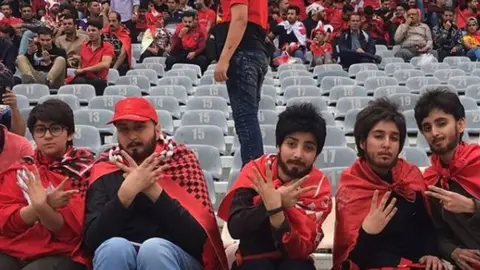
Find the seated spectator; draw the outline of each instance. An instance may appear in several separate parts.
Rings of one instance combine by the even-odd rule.
[[[33,11],[32,6],[24,3],[21,7],[21,18],[23,21],[23,27],[25,30],[29,30],[36,33],[37,32],[39,28],[43,27],[44,25],[41,21],[35,18]]]
[[[205,2],[204,0],[195,0],[196,12],[197,23],[203,28],[205,29],[207,33],[210,33],[210,31],[215,24],[216,20],[216,12],[211,9],[206,7]]]
[[[349,29],[341,34],[338,42],[339,50],[340,62],[344,68],[348,69],[352,64],[363,63],[372,63],[376,61],[379,62],[378,57],[379,56],[375,56],[376,49],[374,40],[364,31],[360,29],[360,15],[356,14],[351,14],[349,24]]]
[[[2,232],[0,236],[0,264],[5,269],[13,270],[30,269],[44,269],[83,270],[87,269],[87,259],[80,250],[82,235],[82,225],[84,221],[85,197],[89,181],[89,170],[94,160],[93,154],[86,150],[74,148],[72,142],[75,131],[73,112],[67,104],[59,100],[50,100],[38,105],[31,111],[28,121],[28,127],[38,148],[32,156],[26,157],[13,165],[3,173],[3,177],[0,183],[0,225]]]
[[[395,57],[403,58],[407,62],[409,62],[411,58],[427,53],[437,54],[433,50],[433,43],[432,34],[430,28],[425,24],[420,21],[420,13],[418,9],[408,9],[406,22],[399,26],[396,31],[394,39],[396,43],[401,45],[401,49],[395,53]]]
[[[167,57],[166,62],[166,67],[168,71],[176,63],[184,63],[195,64],[201,67],[202,72],[206,70],[208,66],[208,61],[206,57],[203,53],[205,48],[206,38],[206,33],[204,29],[195,22],[195,13],[189,11],[184,13],[182,22],[177,28],[172,38],[172,43],[170,56]]]
[[[362,30],[366,31],[370,36],[374,40],[375,44],[387,45],[389,38],[388,33],[385,32],[384,27],[384,23],[383,19],[376,15],[374,9],[370,6],[366,6],[364,10],[364,17],[362,23]]]
[[[163,17],[159,17],[156,22],[154,26],[147,29],[142,38],[142,53],[140,59],[141,63],[147,57],[164,56],[165,53],[169,53],[171,48],[170,40],[171,36],[167,29],[164,28],[163,21]]]
[[[166,1],[168,9],[164,12],[164,22],[167,29],[171,29],[173,30],[177,28],[177,24],[181,23],[183,18],[184,12],[178,9],[178,0],[168,0]]]
[[[398,157],[404,145],[406,137],[406,122],[404,116],[398,110],[398,105],[385,98],[376,100],[359,112],[354,128],[355,141],[360,158],[342,173],[336,195],[336,223],[334,245],[334,269],[415,269],[422,268],[443,270],[442,262],[437,256],[437,241],[432,222],[429,215],[428,203],[424,197],[426,187],[420,170],[415,166]]]
[[[115,104],[115,111],[112,121],[117,130],[120,149],[110,149],[102,153],[98,161],[92,168],[92,183],[88,191],[84,240],[84,245],[89,253],[94,255],[93,264],[95,270],[133,270],[138,269],[201,270],[227,269],[225,255],[203,173],[193,152],[162,133],[157,114],[152,104],[146,99],[139,97],[128,97]],[[191,186],[197,187],[192,191]]]
[[[185,12],[186,11],[191,11],[195,10],[188,4],[195,1],[183,0],[178,0],[178,6],[177,4],[178,10]]]
[[[473,61],[478,61],[480,58],[480,35],[478,32],[478,23],[477,19],[472,17],[468,19],[467,24],[467,31],[465,35],[463,37],[462,43],[467,51],[466,56],[470,58]]]
[[[315,37],[314,38],[310,46],[310,50],[313,55],[313,65],[332,64],[332,59],[333,49],[331,45],[327,40],[328,39],[327,34],[324,29],[316,29],[313,33]]]
[[[80,55],[80,51],[81,45],[89,40],[88,35],[83,33],[84,32],[77,31],[77,26],[76,21],[74,17],[70,15],[65,15],[63,18],[62,23],[64,30],[64,34],[57,38],[55,42],[58,47],[66,51],[67,61],[67,66],[70,68],[78,68],[78,62],[76,56]]]
[[[441,23],[433,27],[432,33],[434,45],[434,49],[438,52],[438,59],[441,63],[445,57],[450,56],[464,56],[464,51],[462,43],[462,31],[454,24],[453,19],[454,17],[453,10],[449,8],[445,8],[442,12],[442,16]]]
[[[313,39],[315,35],[313,34],[314,29],[319,28],[323,28],[323,23],[322,21],[324,12],[324,8],[321,4],[313,3],[307,7],[307,18],[303,22],[304,25],[306,30],[306,34],[308,39]]]
[[[18,53],[18,51],[13,42],[11,36],[13,33],[13,29],[10,25],[4,24],[0,24],[0,62],[8,68],[13,75],[16,71],[15,63]]]
[[[98,20],[102,22],[104,22],[104,17],[103,19],[104,14],[102,12],[102,7],[100,3],[100,0],[88,0],[87,9],[88,13],[88,17],[83,19],[79,22],[79,28],[82,30],[86,31],[88,26],[88,21],[89,19]]]
[[[284,51],[288,52],[290,56],[298,58],[305,60],[305,55],[307,36],[306,29],[302,22],[298,20],[299,8],[295,6],[289,6],[287,13],[287,20],[280,23],[276,26],[268,36],[268,37],[272,42],[277,36],[279,41],[279,46],[278,50],[274,53],[274,57],[277,57],[283,54]]]
[[[3,1],[2,3],[1,1],[0,8],[1,12],[4,16],[3,19],[0,20],[0,23],[5,23],[12,26],[20,24],[20,26],[23,22],[21,19],[17,18],[15,18],[12,14],[12,9],[11,5],[9,1]]]
[[[24,136],[26,132],[26,124],[20,111],[18,107],[16,94],[11,90],[11,86],[1,86],[6,88],[2,96],[2,101],[0,107],[0,124],[6,127],[11,132],[21,136]],[[2,73],[0,76],[0,85],[6,85],[7,83],[11,83],[13,75],[9,74]]]
[[[37,40],[31,41],[26,55],[19,55],[16,62],[18,69],[21,73],[22,83],[36,83],[45,84],[51,88],[56,89],[63,85],[64,85],[66,72],[66,54],[65,50],[58,48],[53,41],[53,32],[48,28],[45,27],[39,30]]]
[[[147,31],[149,27],[155,26],[158,20],[163,19],[163,13],[159,12],[155,7],[155,0],[150,0],[148,6],[148,10],[145,16],[146,16],[147,29]]]
[[[427,10],[428,10],[428,23],[432,28],[440,24],[441,22],[441,16],[446,8],[450,9],[453,14],[453,10],[452,7],[447,7],[445,3],[445,0],[436,0],[434,1],[429,2]]]
[[[377,9],[375,9],[375,14],[381,18],[385,23],[391,20],[395,14],[395,9],[396,5],[395,1],[391,0],[381,0],[381,7]]]
[[[431,157],[431,165],[424,173],[424,181],[428,185],[431,210],[438,237],[438,243],[441,255],[446,259],[453,260],[456,269],[480,269],[480,236],[478,232],[480,217],[480,195],[479,166],[480,148],[478,144],[464,142],[461,137],[466,128],[464,108],[456,93],[440,88],[434,91],[428,92],[422,96],[415,106],[415,118],[420,131],[428,143],[433,153]]]
[[[89,42],[81,44],[80,52],[80,56],[76,56],[75,61],[79,61],[79,68],[75,70],[75,75],[71,80],[70,84],[90,84],[94,86],[96,91],[97,96],[103,95],[103,93],[107,85],[108,72],[114,56],[114,49],[112,44],[103,41],[102,34],[102,22],[98,20],[90,19],[89,18],[87,30],[89,37]]]
[[[41,17],[41,21],[48,27],[54,30],[61,24],[59,16],[60,14],[60,4],[59,0],[46,0],[47,5],[46,6],[46,11],[45,16]]]
[[[390,41],[389,44],[395,44],[395,39],[394,39],[396,31],[400,25],[405,23],[406,21],[406,16],[407,4],[403,3],[395,7],[395,12],[393,17],[388,21],[386,21],[385,25],[387,32],[388,32]]]
[[[75,8],[77,12],[78,13],[74,16],[77,18],[81,19],[86,18],[85,7],[85,5],[86,1],[82,3],[82,0],[75,0],[71,1]]]
[[[456,24],[460,29],[467,30],[467,22],[469,18],[475,18],[478,20],[479,15],[478,6],[478,1],[476,0],[467,0],[467,7],[461,11],[460,7],[457,7],[456,12]]]
[[[278,154],[274,155],[264,155],[246,165],[225,197],[218,211],[219,217],[228,222],[228,228],[232,237],[239,240],[239,248],[232,269],[250,270],[263,269],[277,269],[316,270],[310,256],[317,248],[323,237],[322,224],[332,209],[331,187],[327,177],[318,169],[312,165],[324,146],[326,135],[326,125],[324,120],[311,104],[305,103],[288,107],[279,116],[276,133]]]
[[[0,124],[0,173],[2,173],[12,166],[12,165],[23,157],[33,155],[33,149],[31,144],[24,136],[16,134],[12,132],[8,131],[8,128]]]
[[[329,23],[333,28],[332,35],[330,35],[329,40],[332,41],[338,38],[344,31],[348,31],[349,27],[350,16],[354,13],[354,7],[349,4],[344,4],[343,0],[334,0],[336,1],[333,7],[330,12],[331,12],[330,16],[328,17]]]
[[[111,68],[118,70],[120,75],[124,77],[131,66],[131,57],[132,48],[129,30],[121,24],[121,18],[119,13],[115,12],[111,12],[108,16],[109,20],[109,25],[105,26],[103,30],[103,41],[112,44],[114,48],[114,57],[112,61]]]

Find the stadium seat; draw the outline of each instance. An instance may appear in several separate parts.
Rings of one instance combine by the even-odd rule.
[[[384,50],[382,51],[378,51],[377,50],[376,55],[378,55],[383,58],[390,58],[394,57],[394,53],[392,51],[388,50]]]
[[[405,86],[382,86],[375,89],[373,95],[374,98],[387,97],[393,94],[399,93],[406,94],[411,92],[410,89]]]
[[[273,78],[269,77],[265,77],[263,83],[263,85],[269,85],[273,86],[275,85],[274,80]]]
[[[402,58],[396,57],[389,57],[387,58],[383,57],[380,64],[378,66],[380,70],[385,70],[386,65],[392,63],[392,64],[399,63],[405,63],[405,62]],[[393,70],[391,73],[393,74]],[[389,75],[388,72],[387,75]]]
[[[309,86],[316,86],[316,82],[312,77],[302,76],[291,76],[283,79],[280,83],[282,89],[284,89],[290,86],[298,86],[302,85]]]
[[[27,97],[22,95],[16,95],[17,101],[17,106],[19,110],[29,108],[30,104],[29,105],[29,101]]]
[[[371,70],[378,70],[378,68],[376,64],[370,63],[360,63],[358,64],[353,64],[349,67],[348,72],[349,77],[356,77],[357,74],[362,71]]]
[[[198,145],[188,144],[187,147],[193,151],[197,158],[200,164],[201,169],[210,173],[213,177],[215,179],[219,180],[222,175],[222,168],[221,159],[218,150],[214,146],[208,145]]]
[[[201,96],[213,96],[220,97],[224,98],[229,104],[229,96],[227,88],[225,85],[203,85],[196,88],[194,96],[198,97]]]
[[[394,78],[385,76],[383,77],[372,77],[367,79],[364,83],[365,90],[366,89],[367,89],[369,94],[373,94],[375,89],[386,86],[398,86],[398,81]]]
[[[325,147],[333,146],[337,146],[346,147],[347,145],[346,138],[344,132],[340,128],[333,126],[327,126],[327,134],[325,143]]]
[[[344,123],[344,127],[345,135],[350,136],[354,135],[353,134],[354,128],[356,121],[357,114],[362,110],[360,109],[351,109],[346,112]]]
[[[176,77],[166,77],[158,80],[158,86],[169,85],[179,85],[184,86],[188,94],[194,93],[193,92],[192,82],[189,77],[183,76],[178,76]]]
[[[328,110],[327,102],[325,98],[323,97],[297,97],[295,98],[290,98],[287,103],[287,107],[293,105],[293,104],[306,103],[310,103],[315,106],[316,110],[319,112]]]
[[[465,92],[465,96],[468,97],[470,97],[476,100],[477,104],[480,103],[480,84],[476,84],[468,86]]]
[[[470,97],[464,96],[459,96],[460,101],[466,111],[469,110],[477,110],[479,109],[477,104],[476,100]]]
[[[187,91],[185,87],[181,85],[163,85],[159,86],[153,87],[150,90],[150,96],[170,96],[176,98],[179,103],[182,104],[186,104],[187,102],[188,96]]]
[[[270,85],[262,85],[261,92],[262,95],[264,95],[272,97],[274,99],[276,99],[277,93],[277,91],[275,87]]]
[[[343,119],[348,111],[351,109],[362,109],[367,106],[369,102],[373,100],[371,97],[344,97],[339,99],[336,105],[334,116],[335,114],[335,119]]]
[[[113,135],[115,129],[113,125],[106,125],[112,119],[114,114],[113,111],[104,109],[82,109],[74,112],[74,120],[75,124],[82,125],[86,125],[93,126],[97,128],[101,134]]]
[[[459,69],[445,69],[441,70],[438,70],[434,72],[433,76],[438,79],[441,83],[447,83],[449,79],[449,78],[459,76],[464,76],[466,75],[464,71]]]
[[[22,108],[24,109],[20,109],[20,113],[23,119],[27,122],[28,120],[29,115],[32,109],[33,108]]]
[[[324,71],[317,74],[316,75],[317,81],[317,85],[321,85],[323,78],[328,77],[342,77],[349,78],[348,74],[346,71],[342,70],[332,70],[328,71]]]
[[[400,110],[404,111],[409,110],[413,110],[420,97],[419,95],[413,94],[394,94],[389,97],[391,101],[395,102],[400,106]]]
[[[404,157],[407,161],[419,167],[428,167],[430,164],[429,159],[425,151],[422,149],[414,147],[404,147],[401,153],[400,152],[400,156]]]
[[[457,67],[458,68],[464,71],[468,76],[469,73],[470,75],[472,71],[476,69],[480,69],[480,62],[461,62],[463,63],[459,63]]]
[[[80,103],[77,97],[77,96],[69,94],[60,94],[56,95],[51,95],[45,96],[39,99],[38,102],[38,103],[42,103],[48,100],[52,99],[56,99],[61,100],[69,105],[72,110],[75,111],[79,109],[80,109]]]
[[[324,147],[322,151],[317,158],[315,162],[315,167],[320,169],[332,167],[348,167],[357,159],[357,155],[353,149],[349,147]]]
[[[165,77],[173,77],[184,76],[189,77],[193,85],[197,85],[199,81],[197,75],[197,71],[196,71],[192,69],[174,69],[170,70],[165,73]]]
[[[142,52],[142,48],[141,44],[132,43],[132,56],[137,60],[139,60],[141,56]]]
[[[349,85],[345,86],[341,85],[337,85],[330,90],[330,93],[328,99],[328,104],[331,105],[335,105],[338,100],[343,97],[366,97],[368,96],[368,92],[364,87],[357,85]]]
[[[169,135],[173,135],[174,129],[173,118],[170,112],[169,112],[165,110],[156,110],[157,114],[160,124],[162,131],[168,134]]]
[[[209,145],[214,146],[218,150],[220,154],[225,154],[226,152],[225,138],[224,137],[223,132],[219,127],[215,126],[209,126],[204,125],[200,126],[181,126],[175,131],[174,136],[176,142],[181,143],[186,145],[191,144]]]
[[[477,135],[477,137],[480,133],[480,111],[478,110],[472,110],[468,111],[465,111],[465,116],[466,124],[465,131],[469,133],[469,135]]]
[[[21,84],[19,85],[15,85],[12,90],[15,94],[20,95],[22,95],[28,98],[28,99],[31,104],[35,104],[42,98],[50,95],[50,92],[48,86],[41,84]]]
[[[286,87],[284,93],[284,99],[287,103],[289,99],[299,97],[320,97],[322,96],[320,88],[319,88],[315,86],[294,85],[292,86]]]
[[[272,98],[272,97],[264,95],[262,95],[259,104],[259,109],[262,110],[276,110],[276,106],[275,99]]]
[[[393,77],[397,80],[399,84],[406,84],[409,78],[410,79],[414,77],[425,77],[424,73],[420,70],[410,69],[404,69],[400,70],[396,70],[393,74]]]
[[[137,86],[143,91],[141,92],[149,93],[150,87],[150,81],[148,77],[141,75],[127,75],[129,76],[124,76],[120,77],[115,81],[115,85],[132,85]]]
[[[419,92],[420,95],[424,94],[425,92],[434,90],[440,88],[451,91],[458,94],[456,89],[454,86],[447,84],[431,84],[433,85],[428,85],[421,87],[420,91]]]
[[[138,86],[134,85],[114,85],[112,86],[108,86],[106,87],[103,95],[106,96],[112,96],[110,95],[121,96],[129,97],[138,96],[142,96],[142,92],[140,88]]]
[[[156,64],[160,64],[164,66],[165,66],[166,58],[167,57],[148,57],[144,59],[143,60],[142,64],[150,64],[148,63]]]
[[[69,94],[77,96],[77,97],[82,105],[87,105],[91,99],[95,97],[96,95],[95,89],[92,85],[84,84],[77,84],[73,85],[67,85],[61,86],[58,90],[58,94]]]
[[[434,77],[411,77],[406,80],[405,86],[415,93],[418,93],[422,87],[432,85],[438,85],[442,82],[436,78]]]
[[[470,74],[471,76],[480,77],[480,69],[474,69]]]
[[[312,73],[309,72],[305,70],[286,70],[279,73],[279,80],[281,81],[286,78],[289,77],[308,77],[312,78],[313,77]]]
[[[419,131],[418,128],[415,117],[414,116],[414,110],[407,110],[402,112],[405,118],[406,122],[407,133],[410,135],[417,135]]]
[[[341,175],[346,168],[347,170],[347,167],[328,167],[326,168],[320,168],[320,169],[324,175],[326,175],[328,179],[332,189],[332,197],[335,197]]]
[[[277,71],[279,75],[282,71],[291,70],[307,70],[305,66],[306,65],[300,64],[283,64],[279,66],[277,70]]]
[[[375,47],[377,52],[383,51],[387,51],[388,49],[388,47],[384,45],[382,45],[376,44]]]
[[[229,111],[227,103],[225,99],[221,97],[209,96],[201,96],[199,97],[193,97],[187,102],[186,111],[191,110],[214,110],[221,111],[227,119],[229,115]]]
[[[322,117],[325,121],[327,126],[334,126],[336,125],[334,117],[332,113],[328,111],[322,111],[320,112]]]
[[[215,189],[214,180],[212,174],[206,171],[203,171],[204,176],[206,183],[209,195],[210,200],[213,205],[216,203],[216,193]]]
[[[214,78],[214,77],[213,73],[212,75],[204,75],[200,80],[199,85],[208,85],[221,84],[225,84],[225,82],[216,82]]]
[[[421,66],[422,60],[422,56],[416,56],[410,59],[410,64],[411,64],[416,68],[420,68]],[[433,62],[438,62],[437,58],[433,58],[433,56],[430,61],[430,63]]]
[[[75,133],[73,139],[73,143],[75,147],[79,147],[86,148],[95,153],[100,149],[101,145],[101,139],[99,131],[96,127],[91,126],[87,125],[75,125]]]
[[[468,86],[476,84],[480,84],[480,77],[470,76],[456,76],[458,77],[453,77],[448,80],[448,84],[454,86],[456,89],[458,93],[464,93],[468,87]]]
[[[120,75],[118,71],[118,70],[110,68],[108,73],[107,76],[107,82],[110,84],[114,84],[116,80],[120,77]]]
[[[124,98],[123,96],[97,96],[93,98],[89,101],[88,108],[91,109],[105,109],[109,110],[114,111],[115,104],[120,100]]]
[[[140,63],[142,64],[137,64],[132,68],[137,69],[146,69],[155,70],[157,74],[157,77],[163,77],[165,74],[164,65],[157,63]]]
[[[177,63],[172,66],[172,70],[191,70],[195,72],[195,78],[203,76],[202,75],[202,74],[200,66],[193,64],[185,64]],[[192,81],[194,81],[193,78]]]
[[[465,56],[448,56],[443,59],[443,62],[447,64],[451,67],[453,68],[457,68],[461,63],[467,63],[471,62],[470,58],[469,58]]]
[[[430,63],[422,65],[420,70],[427,76],[433,76],[435,72],[435,71],[440,70],[450,69],[450,67],[448,64],[444,63]]]
[[[148,78],[150,85],[150,86],[154,86],[158,84],[158,76],[156,71],[152,69],[141,69],[135,68],[137,69],[129,70],[126,75],[127,76],[144,76]],[[136,84],[140,87],[142,87],[139,82],[139,84]]]
[[[221,128],[224,135],[228,135],[228,128],[227,124],[226,115],[222,111],[216,110],[187,110],[183,115],[181,119],[181,126],[190,126],[213,125]]]
[[[357,83],[363,85],[368,78],[377,77],[387,77],[387,76],[386,72],[378,70],[365,70],[357,73],[355,79]]]
[[[165,110],[171,113],[174,119],[180,119],[180,117],[181,113],[179,104],[176,98],[169,96],[147,96],[146,99],[148,99],[154,106],[156,110]]]
[[[321,80],[320,87],[322,91],[324,94],[329,93],[331,89],[335,86],[340,85],[346,86],[347,85],[356,85],[355,80],[349,78],[343,77],[332,76],[328,76],[326,77],[325,77]]]
[[[393,62],[385,65],[384,71],[386,72],[388,76],[393,76],[394,72],[400,70],[411,70],[415,69],[415,67],[409,63],[399,62]]]
[[[313,72],[313,76],[317,78],[318,74],[328,71],[343,71],[343,67],[339,64],[326,64],[322,65],[319,65],[315,66]],[[348,76],[348,72],[346,75]]]
[[[238,150],[234,152],[232,164],[231,171],[235,172],[239,172],[241,170],[242,166],[241,152],[239,148]],[[266,154],[270,154],[277,153],[277,150],[275,146],[270,146],[264,145],[264,153]],[[237,178],[233,178],[234,181]],[[230,184],[233,184],[233,180],[232,183]]]
[[[270,110],[259,110],[258,115],[259,124],[262,125],[276,125],[278,121],[278,115],[276,111]]]

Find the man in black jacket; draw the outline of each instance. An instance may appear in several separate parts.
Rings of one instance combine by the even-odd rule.
[[[48,28],[44,27],[39,29],[38,33],[37,41],[30,41],[28,50],[25,55],[18,55],[16,63],[18,68],[22,75],[22,83],[39,83],[48,85],[50,88],[57,89],[64,84],[66,69],[66,54],[65,50],[58,48],[53,41],[53,32]]]
[[[338,41],[339,49],[340,63],[342,64],[343,68],[348,69],[352,64],[363,63],[373,63],[382,59],[378,56],[375,56],[376,49],[374,40],[364,31],[360,29],[361,24],[360,15],[356,14],[351,14],[349,22],[349,29],[341,34]]]

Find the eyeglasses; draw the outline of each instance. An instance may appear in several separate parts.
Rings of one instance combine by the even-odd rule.
[[[58,137],[63,131],[66,128],[60,125],[54,124],[48,127],[41,125],[34,128],[33,135],[38,138],[43,138],[46,134],[47,131],[49,131],[50,135],[54,137]]]

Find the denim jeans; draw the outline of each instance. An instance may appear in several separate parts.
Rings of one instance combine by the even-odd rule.
[[[29,41],[33,39],[35,37],[35,33],[29,30],[28,30],[24,32],[20,42],[19,50],[18,54],[21,55],[25,55],[27,52],[29,45]]]
[[[467,51],[466,56],[470,58],[473,61],[479,61],[480,59],[480,48],[476,47],[476,48],[471,49]]]
[[[201,270],[202,266],[198,261],[173,243],[161,238],[152,238],[145,241],[137,250],[133,244],[124,238],[115,237],[109,239],[100,245],[95,252],[93,262],[94,270],[109,270],[113,269],[118,270],[156,270],[160,269],[177,270],[189,269],[190,270]]]
[[[228,79],[226,83],[230,100],[236,132],[239,138],[241,155],[243,166],[250,161],[263,155],[263,141],[258,119],[259,104],[261,96],[261,88],[266,74],[268,70],[268,57],[261,49],[256,50],[239,50],[233,56],[227,73]]]

